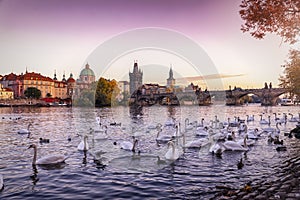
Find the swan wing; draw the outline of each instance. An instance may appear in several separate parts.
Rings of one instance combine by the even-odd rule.
[[[179,154],[178,149],[175,149],[173,153],[173,149],[171,148],[169,148],[165,155],[165,158],[168,160],[177,160],[179,158]]]
[[[78,144],[77,149],[80,151],[88,150],[89,149],[89,145],[87,142],[85,148],[84,147],[84,141],[82,141]]]
[[[162,142],[167,142],[171,140],[173,138],[169,135],[161,135],[163,136],[158,136],[160,137],[156,138],[157,141]]]
[[[224,146],[226,150],[237,151],[244,151],[247,149],[243,147],[239,144],[233,141],[227,141],[222,145]]]
[[[40,165],[55,164],[64,162],[67,158],[66,156],[62,155],[50,155],[43,157],[37,160],[36,164]]]
[[[130,142],[128,141],[124,141],[120,143],[120,145],[121,149],[128,150],[132,150],[133,146],[134,145]]]

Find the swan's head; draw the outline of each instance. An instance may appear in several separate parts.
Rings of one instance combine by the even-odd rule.
[[[28,149],[32,148],[36,149],[34,148],[37,148],[35,144],[31,144],[28,148]]]

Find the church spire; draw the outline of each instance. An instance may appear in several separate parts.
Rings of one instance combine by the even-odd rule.
[[[172,64],[169,71],[169,79],[174,79],[173,75]]]
[[[66,82],[65,73],[65,72],[64,70],[63,77],[62,81],[65,82]]]
[[[54,70],[54,76],[53,80],[57,81],[55,80],[57,80],[56,74],[56,70]]]

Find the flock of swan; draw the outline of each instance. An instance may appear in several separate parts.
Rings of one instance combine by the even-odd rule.
[[[257,140],[261,138],[268,138],[267,141],[281,146],[279,149],[283,149],[283,140],[279,139],[284,135],[280,133],[290,131],[285,129],[281,130],[287,123],[300,122],[300,113],[297,118],[291,114],[284,114],[282,118],[279,118],[275,112],[274,118],[268,115],[267,119],[260,115],[260,119],[256,121],[253,114],[252,116],[247,115],[245,121],[239,117],[234,117],[234,120],[229,119],[222,121],[216,116],[211,120],[200,119],[200,122],[196,121],[190,122],[187,117],[184,121],[184,126],[172,118],[168,119],[165,123],[152,123],[143,131],[138,132],[136,129],[130,133],[133,141],[128,141],[123,138],[115,139],[111,144],[113,150],[114,145],[122,151],[132,152],[132,154],[138,153],[139,155],[143,153],[143,147],[138,144],[143,135],[148,135],[154,132],[157,137],[153,137],[153,143],[156,143],[159,148],[164,147],[164,154],[156,155],[158,158],[158,162],[175,161],[183,154],[187,148],[199,149],[200,151],[206,150],[214,155],[221,157],[223,151],[234,151],[247,152],[250,150],[249,146],[254,146]],[[97,126],[95,130],[91,128],[89,134],[83,134],[80,142],[76,148],[80,151],[88,151],[92,150],[96,152],[90,142],[89,137],[92,137],[92,141],[104,141],[112,138],[113,132],[116,128],[124,132],[128,130],[120,125],[122,124],[116,122],[110,123],[101,122],[100,117],[96,117]],[[37,144],[30,144],[28,149],[33,149],[33,154],[32,165],[50,165],[64,163],[68,157],[64,155],[60,154],[49,155],[38,158],[37,153]],[[22,129],[17,132],[19,134],[27,134],[30,138],[32,123],[29,123],[27,129]],[[3,177],[0,173],[0,190],[3,189]],[[239,169],[243,167],[242,157],[237,165]],[[49,139],[40,138],[40,142],[50,143]],[[102,154],[107,150],[103,149]],[[162,155],[165,159],[160,159]]]

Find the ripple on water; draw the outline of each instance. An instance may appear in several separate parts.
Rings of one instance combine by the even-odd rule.
[[[12,111],[6,108],[0,109],[0,121],[2,128],[0,132],[0,173],[4,175],[5,188],[0,193],[0,199],[108,199],[121,198],[140,199],[144,198],[165,199],[175,198],[198,199],[206,199],[213,196],[216,185],[226,185],[234,188],[242,186],[249,181],[258,182],[262,179],[273,180],[271,174],[276,172],[278,163],[291,154],[296,154],[300,146],[298,140],[281,136],[288,148],[287,152],[276,152],[276,145],[268,144],[264,134],[246,154],[242,152],[224,152],[221,159],[206,152],[199,153],[199,149],[188,149],[174,162],[164,160],[164,155],[168,149],[166,144],[157,145],[155,138],[158,131],[147,129],[149,124],[165,123],[171,116],[183,124],[186,117],[199,122],[204,116],[206,123],[217,114],[222,113],[218,118],[222,121],[226,121],[228,116],[241,116],[254,114],[258,120],[260,112],[270,116],[274,112],[291,112],[288,108],[278,107],[266,108],[252,105],[247,107],[228,107],[222,106],[200,107],[176,107],[172,108],[162,107],[153,107],[145,108],[143,117],[129,118],[129,111],[124,107],[118,107],[110,109],[78,108],[29,108]],[[36,143],[38,147],[38,157],[54,153],[61,153],[69,156],[65,165],[51,169],[38,166],[34,169],[31,164],[33,153],[32,149],[27,150],[30,143]],[[95,119],[99,115],[103,116],[103,123],[108,123],[113,120],[122,123],[121,127],[108,126],[108,139],[99,139],[93,140],[93,136],[90,132],[90,128],[99,129]],[[113,145],[114,141],[132,140],[130,136],[134,135],[133,129],[139,133],[138,149],[142,154],[136,154],[122,150],[117,146]],[[77,146],[82,139],[76,135],[88,134],[88,139],[91,149],[86,153],[77,150]],[[31,138],[17,134],[18,130],[27,126],[29,122],[33,122]],[[49,144],[39,144],[39,137],[51,139]],[[241,170],[237,169],[237,162],[243,157],[244,166]],[[186,133],[189,141],[195,138],[192,130]],[[249,124],[249,128],[260,127],[257,120]],[[21,120],[13,121],[8,118],[21,116]],[[287,124],[287,129],[295,125]],[[71,136],[71,141],[66,140]]]

